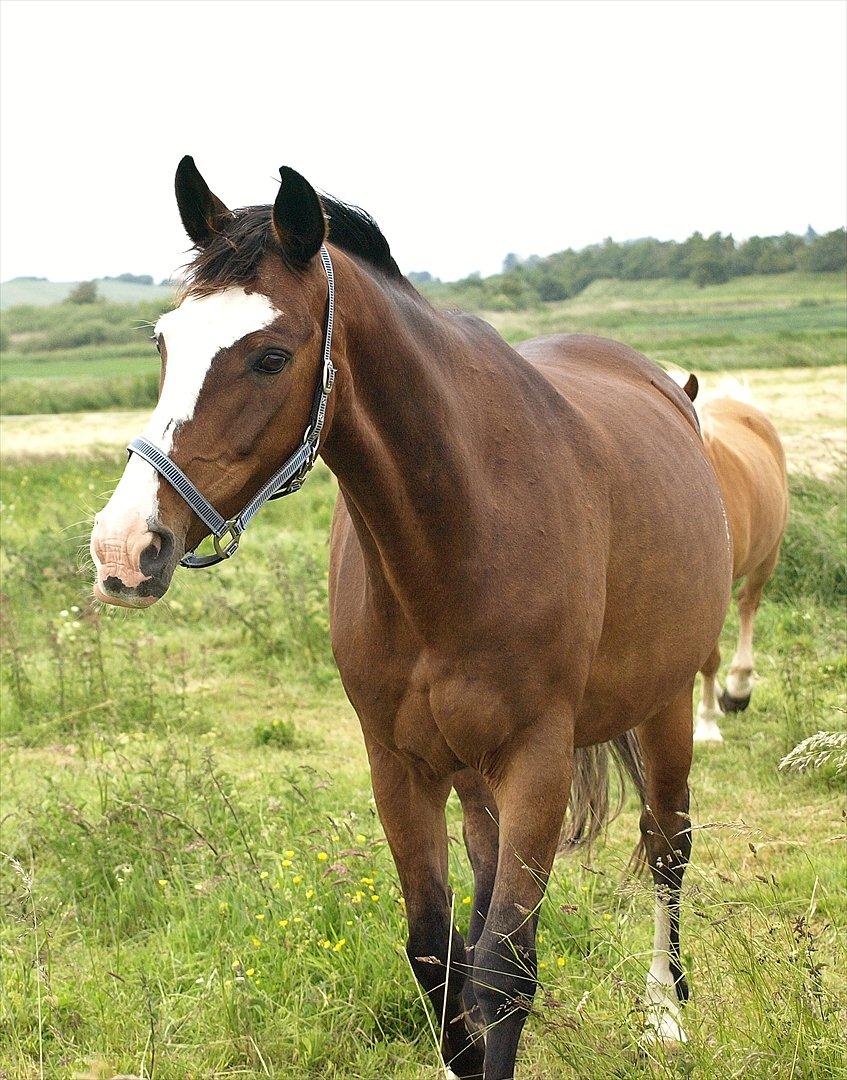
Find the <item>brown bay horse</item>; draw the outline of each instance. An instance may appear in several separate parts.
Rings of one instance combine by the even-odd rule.
[[[443,1025],[443,1060],[458,1077],[513,1078],[518,1042],[536,987],[535,935],[538,913],[562,828],[579,750],[636,732],[631,763],[645,778],[641,830],[656,890],[653,960],[647,976],[648,1027],[653,1039],[684,1040],[679,1003],[687,997],[678,937],[679,893],[691,843],[687,778],[692,757],[692,687],[720,632],[730,594],[732,555],[721,496],[686,395],[654,365],[622,343],[581,335],[532,340],[514,351],[481,319],[436,312],[402,276],[381,233],[367,214],[317,194],[299,174],[285,168],[274,205],[231,212],[211,193],[188,157],[177,171],[177,198],[184,224],[197,250],[182,303],[156,325],[164,373],[159,403],[145,433],[227,519],[252,497],[299,445],[321,380],[321,347],[329,325],[324,243],[335,269],[334,389],[329,397],[320,451],[339,483],[329,558],[332,642],[344,687],[361,721],[379,813],[407,900],[409,960]],[[96,596],[107,602],[146,607],[165,592],[181,556],[209,533],[209,527],[148,461],[135,454],[92,532]],[[454,786],[463,804],[465,837],[475,878],[473,913],[467,941],[452,927],[444,804]]]
[[[785,453],[777,430],[767,416],[751,402],[722,394],[709,398],[698,409],[706,449],[721,488],[733,543],[733,581],[745,580],[738,596],[739,639],[722,692],[716,682],[721,653],[717,644],[702,671],[702,694],[696,717],[694,740],[700,742],[723,742],[718,721],[721,714],[746,710],[753,688],[753,628],[762,593],[775,568],[788,517],[788,488]],[[696,383],[688,381],[685,392],[696,397]]]

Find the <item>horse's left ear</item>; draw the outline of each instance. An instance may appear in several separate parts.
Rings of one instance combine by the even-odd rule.
[[[327,227],[324,212],[318,195],[305,178],[293,169],[284,166],[280,168],[281,183],[273,206],[272,223],[274,235],[288,260],[299,265],[305,265],[317,254],[326,236]]]

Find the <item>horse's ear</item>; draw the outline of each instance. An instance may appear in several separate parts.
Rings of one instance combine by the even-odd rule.
[[[694,373],[690,373],[688,379],[683,387],[683,389],[691,402],[694,402],[697,396],[699,389],[699,382],[696,375]]]
[[[175,193],[182,222],[188,235],[196,247],[205,248],[228,219],[232,216],[231,212],[219,198],[213,194],[198,170],[191,156],[184,156],[178,165],[175,178]]]
[[[304,265],[316,255],[325,239],[327,227],[324,212],[318,195],[305,178],[293,169],[284,166],[280,168],[281,183],[273,206],[272,223],[275,238],[288,260],[295,264]]]

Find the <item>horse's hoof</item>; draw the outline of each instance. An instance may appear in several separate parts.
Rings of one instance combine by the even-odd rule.
[[[724,714],[741,712],[747,709],[751,697],[750,693],[743,697],[737,698],[732,696],[725,688],[718,698],[718,703],[721,710]]]

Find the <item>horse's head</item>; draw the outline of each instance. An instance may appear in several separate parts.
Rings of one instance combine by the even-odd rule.
[[[301,442],[307,425],[320,372],[328,284],[317,256],[326,234],[326,219],[318,196],[305,179],[291,169],[281,168],[281,184],[273,207],[231,212],[209,189],[189,156],[176,169],[176,195],[182,221],[197,250],[181,304],[158,320],[154,336],[161,358],[160,398],[143,435],[163,450],[224,517],[236,514]],[[133,454],[108,504],[95,518],[90,544],[96,570],[94,593],[99,600],[123,606],[147,607],[164,594],[183,553],[195,547],[210,531],[169,484],[141,457]]]

